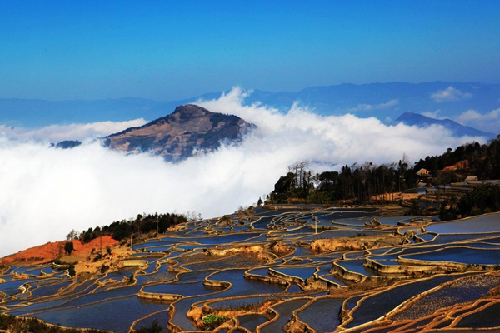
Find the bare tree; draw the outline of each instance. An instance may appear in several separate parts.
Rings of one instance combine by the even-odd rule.
[[[295,175],[295,179],[296,187],[298,187],[302,188],[303,178],[303,174],[304,170],[308,167],[309,163],[310,162],[304,161],[300,161],[302,162],[297,162],[287,167],[289,171],[294,173]]]

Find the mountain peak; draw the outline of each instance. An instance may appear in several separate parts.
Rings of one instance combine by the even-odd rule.
[[[485,132],[479,130],[472,127],[467,127],[447,118],[445,119],[437,119],[421,115],[417,113],[411,112],[403,112],[395,121],[395,123],[403,123],[408,126],[427,127],[434,125],[438,125],[442,126],[447,129],[451,132],[453,136],[460,137],[464,136],[492,138],[496,136],[493,133]]]
[[[172,114],[180,113],[193,114],[197,114],[201,115],[205,114],[210,111],[202,107],[192,104],[187,104],[185,105],[177,106]]]
[[[156,155],[162,156],[168,161],[177,161],[192,156],[195,151],[207,152],[215,150],[220,147],[222,141],[236,144],[242,141],[242,136],[256,126],[246,122],[237,116],[208,111],[207,109],[191,104],[176,107],[171,114],[148,123],[141,127],[131,128],[121,132],[113,134],[107,137],[106,144],[111,148],[131,153],[148,151]]]

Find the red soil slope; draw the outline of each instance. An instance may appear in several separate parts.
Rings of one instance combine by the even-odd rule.
[[[29,264],[34,264],[46,262],[54,260],[60,256],[65,254],[64,247],[66,241],[59,241],[57,242],[49,242],[44,245],[34,247],[0,259],[0,264],[24,263]],[[84,244],[77,240],[73,240],[74,251],[71,255],[86,255],[91,253],[92,249],[100,250],[101,244],[101,238],[99,237],[88,243]],[[111,236],[102,236],[102,245],[104,249],[108,246],[114,246],[118,244],[118,241],[112,239]]]

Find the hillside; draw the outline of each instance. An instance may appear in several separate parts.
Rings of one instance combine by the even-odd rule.
[[[400,116],[396,119],[395,123],[402,123],[409,126],[428,127],[434,125],[438,125],[442,126],[451,132],[452,135],[456,137],[470,136],[471,137],[478,137],[495,138],[495,133],[485,132],[481,131],[472,127],[464,126],[456,122],[449,119],[436,119],[411,112],[405,112]]]
[[[43,245],[36,246],[22,251],[17,252],[17,253],[0,259],[0,265],[7,265],[13,263],[19,264],[26,263],[26,265],[30,265],[49,262],[55,260],[65,254],[64,249],[65,241],[57,241],[53,242],[49,242]],[[101,249],[101,243],[104,249],[108,246],[115,246],[119,242],[111,238],[111,236],[103,236],[95,239],[85,244],[78,240],[73,240],[74,250],[74,255],[86,256],[91,253],[93,249]]]
[[[256,126],[234,115],[227,115],[220,113],[211,112],[204,108],[190,104],[177,107],[173,113],[165,117],[159,118],[138,128],[130,128],[124,131],[110,135],[106,139],[105,144],[113,149],[129,152],[143,152],[148,151],[163,157],[168,161],[177,161],[192,156],[195,151],[208,152],[217,149],[222,141],[234,144],[241,142],[242,136]]]

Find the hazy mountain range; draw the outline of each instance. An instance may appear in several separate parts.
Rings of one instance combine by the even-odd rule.
[[[458,119],[461,114],[472,111],[482,115],[500,108],[500,84],[469,83],[457,82],[397,83],[347,84],[306,88],[298,92],[269,92],[254,90],[243,102],[247,105],[257,102],[286,112],[295,101],[301,106],[306,106],[320,115],[341,115],[350,113],[362,118],[369,117],[376,117],[389,125],[402,114],[406,112],[425,115],[429,118],[437,118],[441,121],[445,118]],[[138,98],[127,98],[85,101],[78,100],[57,102],[23,99],[0,99],[0,123],[9,126],[39,127],[55,124],[80,123],[107,121],[123,121],[139,118],[152,120],[163,117],[179,106],[201,99],[207,100],[220,97],[221,92],[206,94],[183,100],[173,101],[160,101]],[[487,129],[475,127],[480,131],[487,131]],[[418,125],[415,118],[411,124]],[[452,133],[463,133],[454,129]]]
[[[443,126],[451,132],[452,136],[459,137],[469,136],[472,137],[483,137],[492,138],[497,135],[494,133],[481,131],[472,127],[464,126],[456,122],[449,119],[436,119],[411,112],[405,112],[394,121],[395,124],[399,123],[403,123],[409,126],[428,127],[428,126],[437,125]]]

